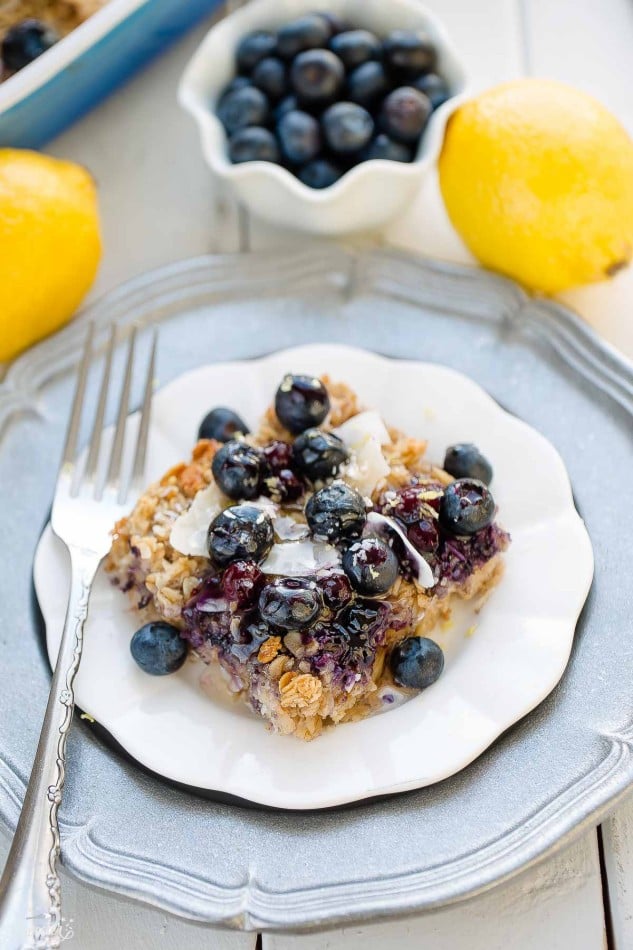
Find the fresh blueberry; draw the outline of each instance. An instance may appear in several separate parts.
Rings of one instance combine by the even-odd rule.
[[[417,78],[421,73],[425,73],[434,69],[437,57],[436,50],[428,35],[421,31],[407,30],[395,30],[384,40],[383,47],[385,60],[390,71],[401,80],[407,81]]]
[[[315,582],[304,578],[279,578],[263,588],[259,598],[259,609],[262,619],[272,626],[286,630],[295,630],[305,628],[313,622],[321,611],[323,606],[322,596]]]
[[[271,549],[274,539],[272,520],[262,509],[246,504],[231,506],[218,514],[209,527],[207,542],[210,558],[219,567],[224,567],[236,561],[262,561]]]
[[[377,634],[383,633],[387,627],[391,613],[389,605],[383,601],[358,599],[342,614],[340,621],[352,643],[357,642],[368,641]]]
[[[130,648],[133,659],[142,670],[151,675],[161,676],[173,673],[182,667],[187,657],[187,644],[181,637],[178,628],[166,622],[149,622],[136,631],[131,639]]]
[[[342,464],[348,461],[349,455],[341,439],[333,434],[313,428],[305,431],[297,439],[294,444],[294,461],[297,468],[313,482],[330,478],[336,475]]]
[[[317,377],[286,374],[275,395],[275,411],[280,422],[292,433],[296,435],[309,428],[320,425],[325,419],[330,409],[330,400],[326,389],[322,382]]]
[[[413,151],[409,146],[396,142],[384,133],[379,133],[370,143],[364,151],[362,155],[363,160],[381,159],[406,163],[413,161]]]
[[[368,61],[379,59],[381,55],[381,43],[375,35],[367,30],[361,29],[355,29],[340,33],[332,38],[329,45],[330,49],[337,55],[347,69],[351,70]]]
[[[315,538],[335,543],[360,538],[366,521],[366,508],[364,500],[358,491],[343,482],[335,482],[314,493],[306,505],[305,514],[307,522],[312,534]]]
[[[305,50],[320,48],[327,46],[332,31],[329,22],[322,16],[318,14],[307,14],[285,25],[279,30],[277,38],[277,48],[279,55],[288,60],[292,59]]]
[[[252,499],[258,497],[263,469],[263,461],[260,451],[244,442],[236,440],[230,440],[219,448],[212,461],[212,471],[215,481],[224,494],[233,500],[244,499]]]
[[[253,85],[252,81],[248,76],[238,75],[231,80],[223,90],[219,98],[219,103],[228,95],[233,92]]]
[[[437,643],[425,637],[408,637],[394,646],[390,656],[390,668],[394,679],[397,684],[404,687],[420,690],[426,689],[437,681],[444,668],[444,653]]]
[[[398,560],[393,550],[383,541],[377,538],[369,537],[355,543],[344,552],[342,560],[342,566],[354,589],[359,593],[370,596],[378,595],[387,593],[395,582],[398,576],[399,567]]]
[[[60,36],[52,27],[36,19],[25,19],[9,28],[5,34],[0,50],[1,59],[5,69],[11,72],[19,71],[37,58],[59,41]]]
[[[321,132],[319,122],[312,116],[305,112],[296,110],[289,112],[280,119],[277,128],[277,134],[282,154],[291,164],[302,165],[315,158],[321,149]]]
[[[301,102],[308,104],[326,103],[334,99],[343,88],[345,75],[343,64],[331,51],[322,49],[313,49],[299,54],[293,62],[290,75],[292,87]]]
[[[249,85],[234,90],[224,95],[218,105],[217,114],[227,133],[231,135],[239,130],[247,127],[265,125],[269,118],[269,104],[267,98],[261,90]]]
[[[382,64],[376,61],[367,61],[354,69],[348,77],[347,88],[347,95],[350,100],[367,108],[371,108],[377,99],[386,94],[390,86]]]
[[[259,62],[253,71],[252,76],[253,84],[263,92],[271,102],[276,102],[282,98],[286,92],[287,88],[287,77],[285,64],[278,57],[266,57]]]
[[[234,165],[252,161],[261,161],[275,163],[280,163],[281,157],[277,142],[273,134],[266,129],[255,126],[241,129],[230,138],[229,145],[229,156]]]
[[[451,94],[449,87],[445,79],[434,73],[428,73],[412,81],[412,86],[417,89],[428,97],[431,103],[433,109],[437,109],[446,101],[450,98]]]
[[[487,485],[492,481],[493,473],[492,466],[473,443],[459,443],[449,447],[446,451],[443,468],[455,478],[472,478],[477,479]]]
[[[343,32],[349,30],[349,25],[342,17],[337,14],[330,11],[319,11],[318,15],[324,19],[329,25],[332,36]]]
[[[480,480],[469,478],[463,478],[453,482],[445,489],[440,508],[439,517],[441,526],[451,533],[457,535],[472,535],[491,524],[495,516],[496,508],[493,497],[486,485]]]
[[[234,439],[237,433],[244,435],[249,433],[249,428],[239,415],[231,409],[226,407],[216,407],[206,415],[199,426],[198,439],[211,439],[221,442],[228,442]]]
[[[432,109],[429,99],[422,93],[411,87],[404,86],[395,90],[385,98],[381,112],[381,124],[384,131],[392,138],[399,142],[407,144],[415,144],[423,131]]]
[[[343,175],[343,170],[327,159],[318,158],[313,161],[305,165],[298,173],[298,177],[303,183],[309,187],[319,189],[327,188],[336,183]]]
[[[246,34],[239,43],[236,53],[236,59],[238,70],[244,73],[250,73],[261,60],[275,54],[277,43],[274,33],[261,30]]]
[[[275,109],[274,116],[276,122],[279,122],[283,116],[292,111],[300,109],[298,98],[294,94],[290,94],[285,96],[278,104]]]
[[[325,606],[335,614],[349,606],[354,598],[354,593],[348,578],[345,574],[339,571],[329,573],[318,579]]]
[[[229,564],[224,573],[222,579],[223,591],[227,601],[241,609],[252,606],[257,598],[264,582],[264,575],[254,561],[239,560]]]
[[[327,109],[322,117],[322,125],[325,138],[332,151],[344,155],[359,152],[368,144],[374,132],[374,122],[368,111],[361,106],[350,102],[339,102]]]

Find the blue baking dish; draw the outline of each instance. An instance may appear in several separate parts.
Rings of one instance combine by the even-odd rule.
[[[220,4],[222,0],[111,0],[101,9],[29,66],[0,85],[0,146],[38,148],[63,130],[123,82],[134,72]]]

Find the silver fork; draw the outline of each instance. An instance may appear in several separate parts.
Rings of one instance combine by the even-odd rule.
[[[65,776],[66,742],[74,710],[74,681],[82,655],[83,631],[91,588],[98,566],[110,548],[110,533],[115,522],[126,513],[126,502],[142,489],[152,396],[156,339],[154,335],[146,376],[142,409],[130,472],[124,472],[124,450],[134,364],[135,330],[129,338],[126,365],[113,440],[108,453],[101,448],[106,407],[111,386],[113,356],[116,345],[116,327],[112,328],[87,455],[84,463],[78,450],[79,432],[89,369],[92,359],[94,328],[90,326],[80,369],[52,510],[52,529],[68,548],[71,560],[71,583],[65,623],[36,755],[16,831],[0,884],[0,949],[8,950],[47,950],[59,947],[65,935],[62,926],[60,881],[57,868],[60,851],[58,816]]]

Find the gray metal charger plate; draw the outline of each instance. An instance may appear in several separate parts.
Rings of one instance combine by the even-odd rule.
[[[293,254],[258,254],[189,260],[135,280],[98,302],[85,314],[95,319],[103,340],[109,322],[160,324],[159,383],[202,363],[258,356],[289,345],[317,341],[353,343],[392,356],[445,363],[472,377],[506,408],[546,434],[563,456],[594,546],[597,567],[593,589],[580,621],[570,665],[560,685],[547,700],[465,771],[436,786],[351,808],[305,813],[275,812],[202,799],[145,774],[77,722],[71,735],[67,786],[61,814],[63,861],[76,877],[190,918],[241,929],[295,930],[416,911],[470,896],[515,873],[606,813],[633,780],[633,697],[630,689],[633,594],[629,568],[633,554],[633,368],[600,341],[575,315],[552,303],[528,298],[517,286],[481,271],[421,260],[393,250],[356,252],[332,245],[314,245]],[[50,675],[29,602],[33,553],[49,506],[84,330],[82,319],[15,362],[0,389],[0,479],[3,501],[3,663],[0,669],[0,815],[7,828],[14,828],[34,752]]]

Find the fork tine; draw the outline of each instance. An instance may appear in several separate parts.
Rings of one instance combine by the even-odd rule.
[[[156,350],[157,344],[157,333],[154,329],[153,334],[144,392],[143,402],[137,437],[137,442],[131,477],[125,491],[126,497],[130,489],[134,490],[141,485],[144,474],[150,420],[151,406],[153,393]]]
[[[110,381],[111,370],[116,341],[117,328],[114,324],[111,329],[96,413],[90,441],[89,450],[84,473],[84,477],[93,478],[97,470],[100,452],[101,440]]]
[[[128,354],[123,385],[121,393],[114,438],[112,446],[107,476],[107,482],[110,487],[115,488],[119,478],[123,453],[126,422],[129,411],[129,404],[132,376],[136,335],[136,327],[134,327],[130,336]]]
[[[85,392],[89,369],[92,357],[92,346],[94,334],[94,323],[89,323],[82,360],[80,366],[72,409],[62,456],[62,466],[73,464],[75,460]]]

